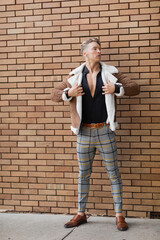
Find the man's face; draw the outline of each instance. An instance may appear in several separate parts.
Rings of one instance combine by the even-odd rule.
[[[90,61],[99,62],[101,59],[101,48],[99,44],[95,42],[92,42],[88,44],[83,53],[84,57]]]

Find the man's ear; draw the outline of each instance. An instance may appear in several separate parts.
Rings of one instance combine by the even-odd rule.
[[[83,56],[86,57],[87,55],[87,53],[84,49],[83,54]]]

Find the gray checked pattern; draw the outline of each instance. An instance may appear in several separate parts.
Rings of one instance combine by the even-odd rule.
[[[117,158],[117,149],[115,137],[115,133],[109,128],[109,126],[104,124],[104,126],[97,128],[81,127],[79,134],[77,136],[77,155],[79,166],[78,190],[78,212],[85,212],[86,204],[88,199],[89,185],[89,181],[92,170],[92,165],[96,150],[97,149],[101,156],[104,162],[106,171],[110,180],[113,199],[114,201],[114,209],[116,213],[122,213],[122,183],[121,178],[119,172]]]

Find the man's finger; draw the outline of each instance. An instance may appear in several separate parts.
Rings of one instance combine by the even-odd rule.
[[[83,91],[82,93],[78,93],[77,97],[78,96],[81,96],[85,94]]]
[[[78,87],[78,83],[77,84],[76,82],[75,87]]]

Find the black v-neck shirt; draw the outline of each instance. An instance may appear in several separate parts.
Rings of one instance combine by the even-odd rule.
[[[102,68],[100,64],[100,71],[97,75],[95,92],[93,98],[92,96],[88,85],[87,76],[86,76],[89,72],[89,71],[86,66],[84,68],[82,72],[82,84],[83,92],[85,93],[82,97],[82,123],[89,123],[87,124],[95,123],[99,123],[106,122],[108,116],[105,102],[105,95],[102,94],[102,86],[104,85],[102,79],[101,74]],[[119,94],[120,90],[117,84],[115,84],[115,92]]]
[[[97,75],[96,86],[94,96],[92,97],[88,84],[87,77],[87,75],[89,72],[86,66],[85,66],[82,73],[82,82],[83,92],[85,93],[82,97],[82,122],[90,124],[91,123],[97,123],[106,122],[107,118],[107,112],[105,102],[105,95],[102,95],[102,86],[104,85],[102,80],[101,73],[101,65],[100,67],[100,71]]]

